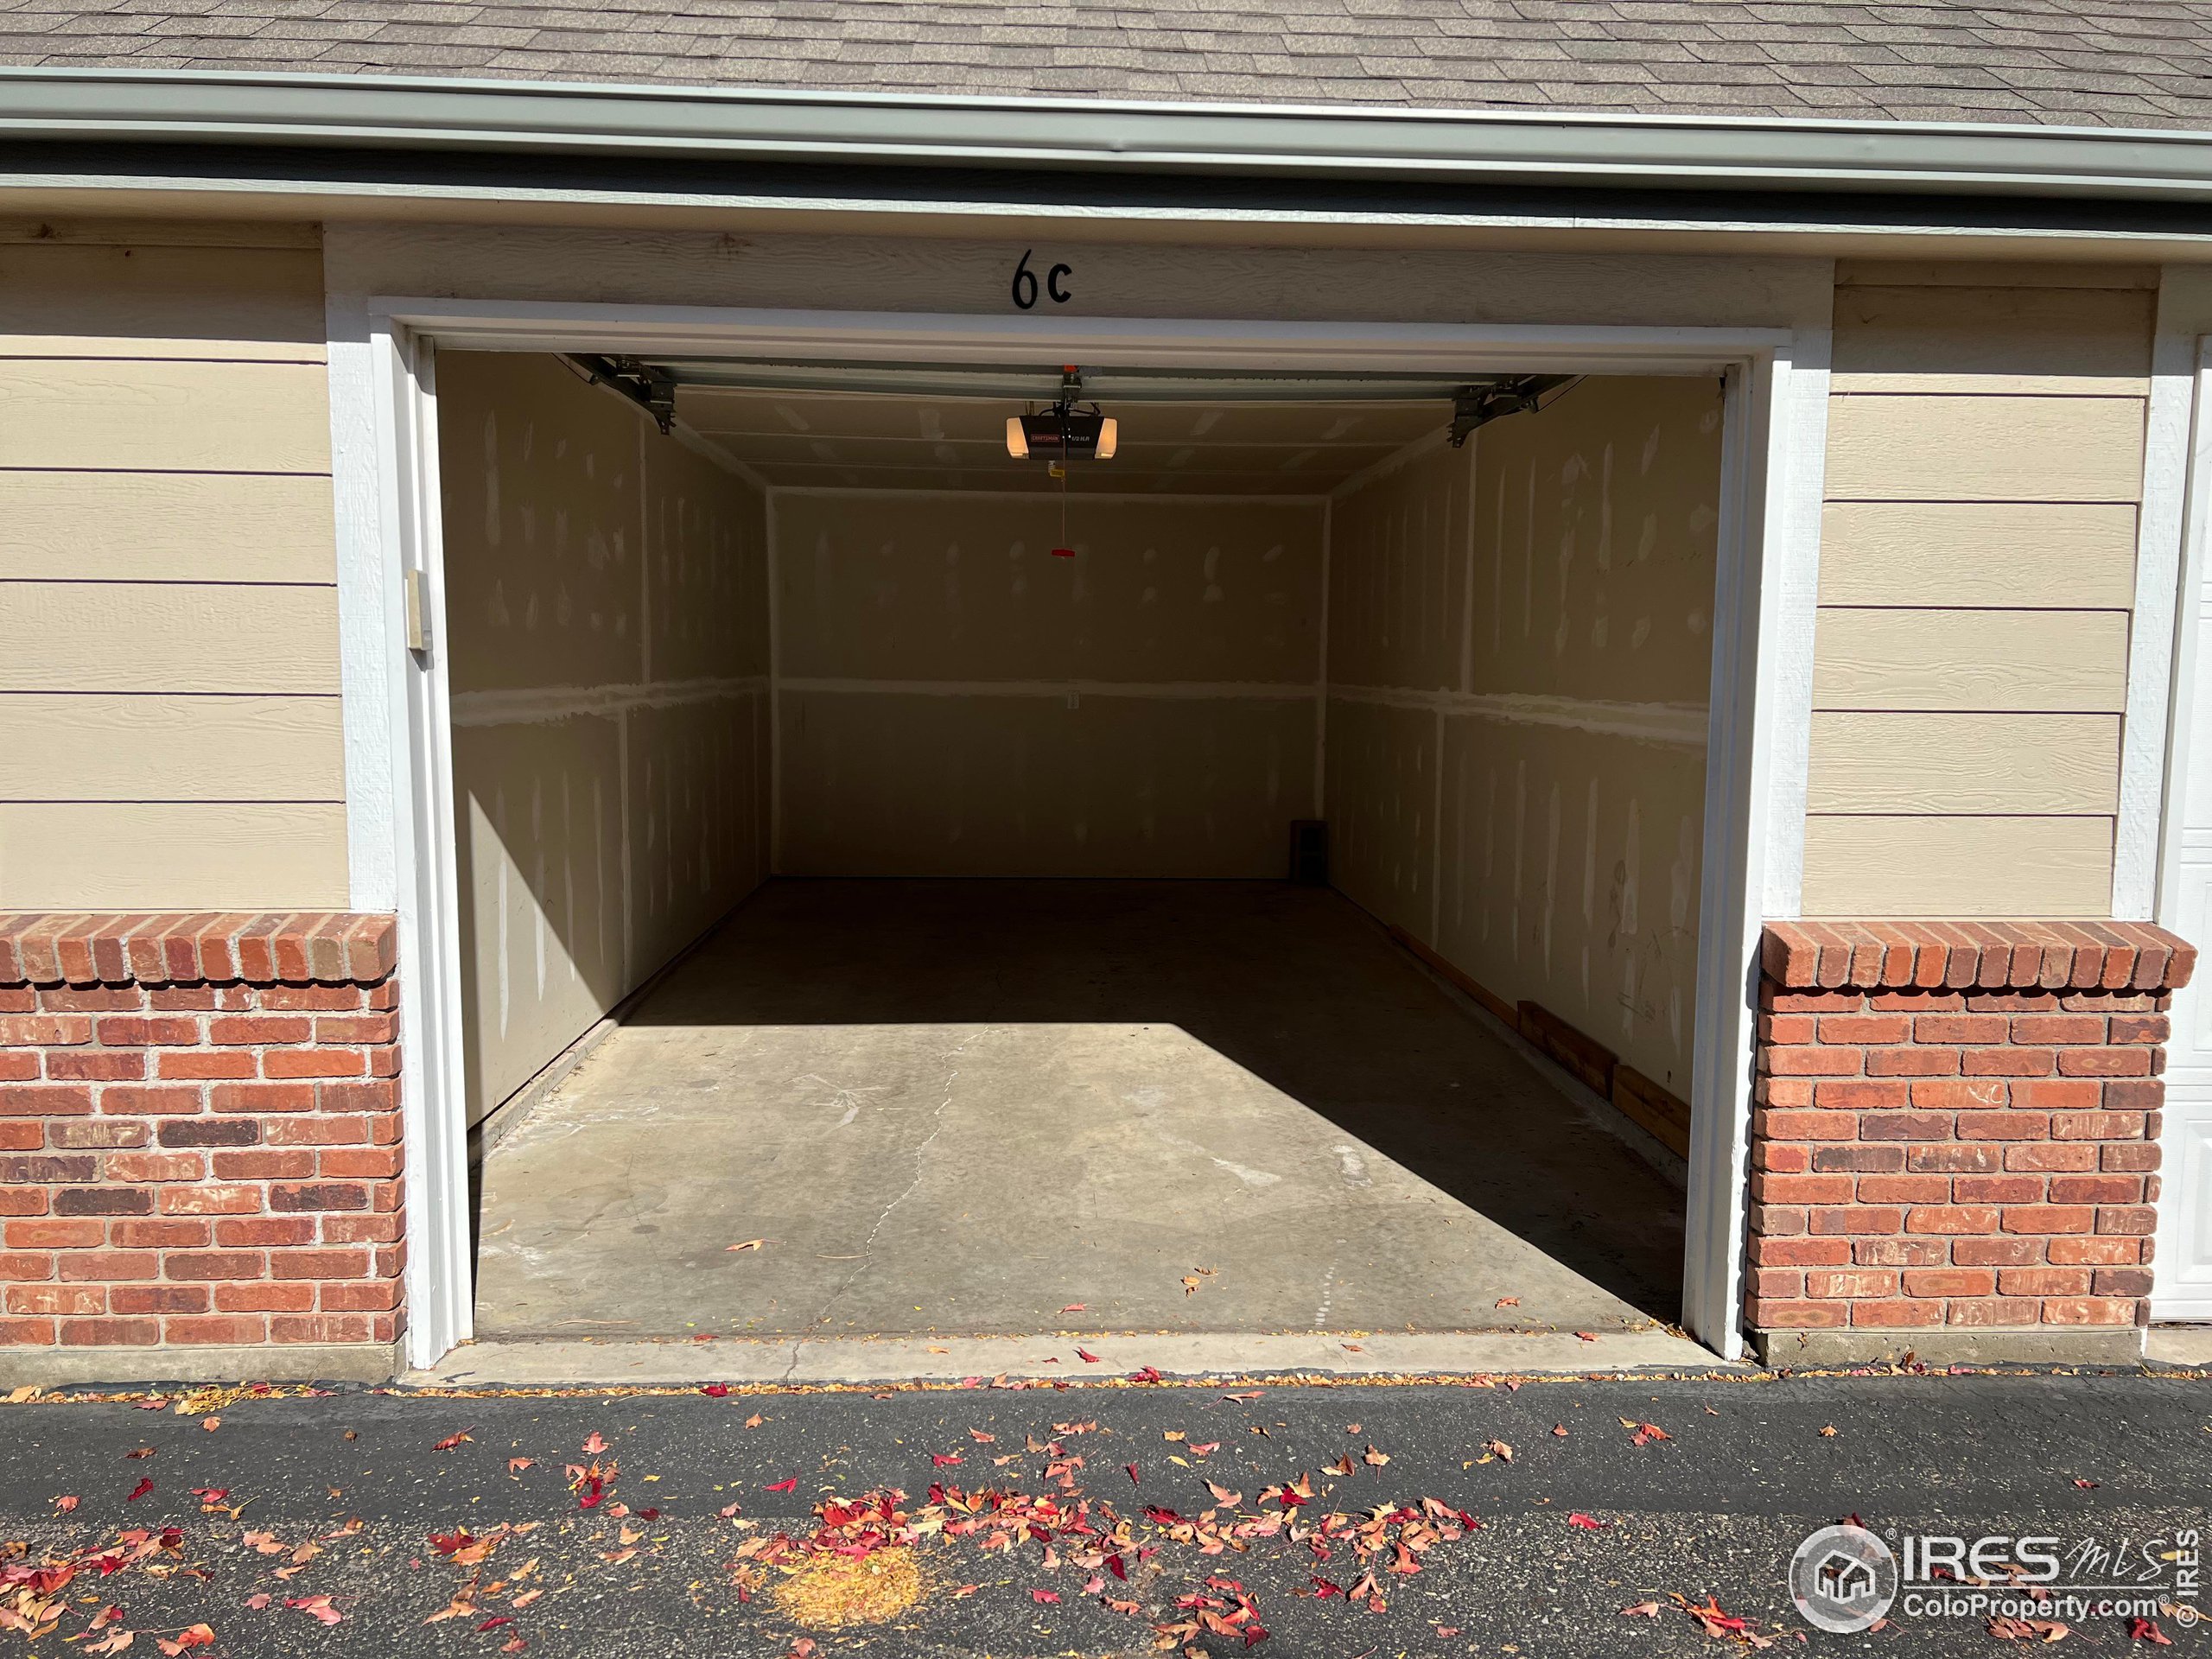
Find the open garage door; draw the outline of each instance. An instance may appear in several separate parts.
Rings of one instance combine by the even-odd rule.
[[[478,1333],[513,1338],[998,1339],[1173,1332],[1220,1337],[1648,1332],[1678,1317],[1723,394],[1714,378],[1201,376],[1175,373],[444,353],[438,366],[469,1108],[480,1134]]]

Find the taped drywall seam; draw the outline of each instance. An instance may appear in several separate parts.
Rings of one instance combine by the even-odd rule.
[[[1332,696],[1340,700],[1413,709],[1438,709],[1451,715],[1468,715],[1508,722],[1554,727],[1701,749],[1706,744],[1708,709],[1703,704],[1633,702],[1516,693],[1469,693],[1341,684],[1332,687]]]

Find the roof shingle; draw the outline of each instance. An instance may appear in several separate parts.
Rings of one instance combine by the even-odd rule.
[[[0,63],[21,66],[443,73],[493,78],[861,92],[990,90],[993,93],[1607,112],[1955,120],[2212,129],[2212,0],[2013,0],[2005,4],[1854,3],[1847,0],[1290,0],[1262,11],[1228,0],[1086,6],[1070,0],[683,0],[677,11],[642,0],[520,3],[460,0],[0,0]]]

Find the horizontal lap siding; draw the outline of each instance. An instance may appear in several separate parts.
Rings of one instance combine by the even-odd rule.
[[[1803,902],[1807,916],[2108,914],[2154,293],[2078,272],[2063,285],[1985,270],[1961,282],[1938,271],[1847,266],[1840,272],[1816,648]]]
[[[161,909],[342,906],[347,899],[333,518],[320,252],[295,228],[238,228],[212,242],[200,228],[38,231],[0,225],[0,906]]]

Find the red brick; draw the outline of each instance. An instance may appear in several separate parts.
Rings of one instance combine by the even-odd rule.
[[[43,1188],[0,1186],[0,1217],[41,1216],[48,1212],[50,1197]]]
[[[58,987],[42,988],[40,993],[41,1007],[50,1012],[78,1012],[95,1014],[142,1009],[145,1007],[144,994],[136,986],[96,987]]]
[[[1854,1179],[1851,1175],[1776,1174],[1757,1170],[1751,1177],[1751,1196],[1758,1202],[1788,1205],[1831,1205],[1849,1203],[1853,1196]]]
[[[322,1110],[332,1112],[393,1112],[398,1106],[397,1084],[395,1078],[380,1078],[360,1082],[326,1083],[314,1086]]]
[[[1913,1036],[1917,1042],[1924,1044],[1982,1045],[2003,1043],[2008,1036],[2008,1020],[2002,1014],[1930,1014],[1919,1016],[1914,1022]]]
[[[2090,1289],[2091,1273],[2088,1268],[2067,1267],[2025,1267],[2001,1269],[1998,1274],[1999,1291],[2008,1296],[2034,1297],[2087,1295]]]
[[[1958,1050],[1933,1047],[1907,1046],[1888,1049],[1872,1049],[1866,1052],[1866,1072],[1871,1077],[1930,1077],[1955,1076],[1961,1067]]]
[[[2059,1174],[2050,1178],[2049,1196],[2051,1203],[2063,1205],[2134,1205],[2144,1200],[2144,1179],[2138,1174]]]
[[[2149,1237],[2156,1233],[2156,1208],[2147,1205],[2099,1207],[2095,1212],[2095,1231],[2100,1234]]]
[[[49,1319],[0,1319],[0,1347],[48,1346],[54,1342],[54,1322]]]
[[[348,985],[295,985],[276,984],[263,988],[261,1001],[264,1008],[281,1011],[340,1012],[357,1010],[364,1005],[364,992],[359,988]]]
[[[312,1020],[303,1018],[263,1015],[226,1015],[209,1020],[207,1042],[216,1046],[256,1046],[271,1044],[296,1044],[308,1041],[312,1034]]]
[[[1999,1169],[2005,1149],[1994,1146],[1967,1144],[1940,1144],[1913,1147],[1908,1149],[1909,1167],[1919,1173],[1982,1173]]]
[[[260,1127],[249,1118],[195,1118],[165,1122],[159,1128],[158,1136],[161,1146],[167,1147],[236,1147],[254,1145],[259,1138]]]
[[[92,1155],[0,1154],[0,1183],[14,1184],[91,1182],[99,1177],[99,1160]]]
[[[0,1281],[10,1282],[42,1281],[54,1277],[55,1259],[52,1255],[39,1251],[22,1250],[0,1251]]]
[[[1853,1260],[1859,1265],[1902,1268],[1927,1268],[1942,1265],[1948,1257],[1949,1247],[1943,1239],[1898,1236],[1895,1237],[1863,1237],[1853,1241]]]
[[[2011,1039],[2014,1043],[2059,1045],[2103,1044],[2107,1039],[2107,1020],[2094,1014],[2076,1014],[2016,1015],[2011,1021]]]
[[[225,1080],[251,1078],[256,1075],[256,1058],[249,1052],[188,1051],[162,1051],[156,1054],[156,1075],[164,1079]]]
[[[1943,1235],[1985,1235],[1997,1231],[2000,1211],[1995,1205],[1953,1204],[1943,1205],[1932,1205],[1913,1209],[1906,1217],[1905,1230],[1910,1233]]]
[[[167,1319],[163,1323],[164,1340],[175,1344],[258,1344],[266,1339],[266,1320],[257,1316],[232,1315],[208,1315]]]
[[[389,1278],[341,1284],[325,1283],[321,1288],[320,1307],[325,1313],[386,1312],[396,1310],[401,1303],[401,1288],[397,1280]]]
[[[71,1249],[97,1247],[105,1239],[105,1224],[98,1219],[23,1219],[8,1221],[0,1231],[7,1246],[11,1249]]]
[[[1941,993],[1929,990],[1878,992],[1868,998],[1867,1006],[1877,1011],[1905,1013],[1918,1015],[1930,1013],[1962,1011],[1966,1006],[1964,995],[1955,993]]]
[[[2049,1078],[2021,1081],[2012,1085],[2012,1103],[2024,1109],[2051,1111],[2094,1110],[2105,1103],[2104,1085],[2094,1080],[2076,1078]]]
[[[79,1084],[0,1084],[0,1116],[90,1116],[93,1108],[91,1089]]]
[[[111,1226],[111,1242],[118,1247],[136,1249],[155,1249],[203,1248],[210,1242],[209,1223],[195,1219],[160,1218],[118,1221]]]
[[[319,1230],[313,1216],[252,1217],[223,1218],[215,1224],[214,1241],[223,1248],[258,1248],[305,1246],[315,1243]]]
[[[2150,1295],[2152,1286],[2152,1274],[2147,1269],[2137,1267],[2124,1268],[2100,1268],[2092,1275],[2091,1293],[2099,1297],[2145,1297]]]
[[[1901,1014],[1831,1014],[1818,1018],[1818,1033],[1821,1043],[1841,1045],[1891,1045],[1906,1042],[1911,1035],[1911,1020]]]
[[[2042,1306],[2043,1323],[2053,1325],[2130,1325],[2135,1322],[2136,1306],[2132,1300],[2082,1297],[2047,1300]]]
[[[2057,1052],[2050,1048],[2009,1046],[1965,1049],[1961,1051],[1961,1073],[1968,1077],[2037,1077],[2050,1075],[2056,1066]]]
[[[159,1183],[195,1180],[204,1174],[203,1154],[194,1153],[118,1152],[109,1156],[107,1173],[114,1179],[134,1182]]]
[[[0,1050],[0,1083],[19,1083],[34,1081],[40,1076],[40,1055],[38,1052],[18,1050]]]
[[[1749,1208],[1749,1230],[1756,1235],[1771,1237],[1796,1236],[1805,1233],[1807,1227],[1807,1212],[1803,1208],[1754,1204]]]
[[[310,1183],[277,1182],[269,1188],[269,1208],[275,1211],[358,1211],[372,1208],[370,1190],[359,1182],[326,1182]]]
[[[379,1214],[325,1214],[321,1220],[321,1236],[326,1243],[339,1244],[361,1243],[390,1244],[401,1238],[404,1230],[404,1217],[396,1213]]]
[[[257,1148],[239,1151],[218,1151],[212,1155],[213,1173],[218,1179],[234,1180],[296,1180],[313,1177],[316,1172],[316,1154],[305,1150]]]
[[[2007,1174],[1997,1175],[1962,1175],[1956,1179],[1952,1197],[1960,1203],[1981,1205],[2033,1204],[2045,1198],[2045,1181],[2037,1174]]]
[[[58,1119],[46,1125],[46,1139],[48,1145],[60,1148],[79,1149],[134,1149],[146,1146],[152,1135],[149,1124],[125,1120],[98,1119]]]
[[[99,1109],[106,1115],[179,1115],[197,1113],[202,1107],[202,1090],[196,1085],[143,1086],[133,1084],[108,1084],[101,1090]]]
[[[9,1286],[5,1301],[7,1313],[25,1316],[99,1315],[108,1312],[108,1289],[102,1285],[18,1284]]]
[[[371,1116],[356,1114],[340,1116],[315,1116],[275,1119],[264,1126],[268,1144],[274,1146],[303,1146],[358,1145],[369,1139],[369,1130],[378,1119]]]
[[[1960,1140],[2011,1141],[2039,1140],[2049,1136],[2050,1120],[2045,1114],[2009,1109],[2004,1112],[1961,1114],[1956,1121]]]
[[[286,1049],[264,1051],[260,1057],[263,1076],[273,1079],[328,1078],[360,1077],[368,1073],[367,1056],[359,1050],[319,1049]]]
[[[2034,1299],[1989,1299],[1955,1300],[1949,1303],[1947,1312],[1948,1322],[1953,1325],[1993,1328],[2031,1326],[2038,1322],[2042,1305]]]
[[[1952,1197],[1950,1177],[1940,1174],[1870,1174],[1859,1178],[1857,1197],[1861,1203],[1920,1205],[1945,1203]]]
[[[330,1280],[363,1277],[370,1271],[371,1254],[365,1249],[324,1250],[289,1250],[273,1253],[270,1258],[270,1274],[272,1278]]]
[[[2156,1050],[2147,1047],[2097,1047],[2060,1051],[2057,1067],[2063,1076],[2082,1077],[2112,1077],[2145,1076],[2152,1074]]]
[[[1749,1243],[1750,1259],[1758,1266],[1782,1268],[1813,1266],[1844,1266],[1851,1261],[1851,1240],[1841,1237],[1792,1236],[1789,1237],[1753,1237]]]
[[[2074,1236],[2056,1236],[2050,1239],[2047,1248],[2048,1258],[2053,1264],[2082,1266],[2135,1266],[2142,1258],[2142,1241],[2131,1237],[2096,1236],[2088,1237]]]
[[[1896,1173],[1905,1168],[1907,1148],[1897,1144],[1853,1144],[1849,1145],[1826,1145],[1815,1149],[1811,1167],[1821,1173],[1848,1172],[1867,1173]]]
[[[249,1251],[170,1252],[163,1260],[164,1276],[173,1281],[242,1281],[263,1278],[266,1263],[263,1253]]]
[[[1755,1301],[1798,1299],[1804,1295],[1804,1274],[1801,1269],[1776,1268],[1754,1268],[1749,1272],[1745,1294]]]
[[[2123,1112],[2062,1112],[2052,1115],[2051,1138],[2064,1141],[2107,1141],[2145,1139],[2146,1128],[2145,1115]]]
[[[316,1085],[304,1083],[216,1084],[209,1088],[209,1101],[213,1110],[221,1113],[277,1113],[309,1111],[316,1108]]]
[[[1861,1138],[1869,1141],[1926,1141],[1949,1139],[1954,1132],[1954,1119],[1939,1113],[1917,1111],[1872,1113],[1859,1120],[1859,1131]]]
[[[216,1283],[213,1287],[215,1305],[219,1311],[236,1313],[311,1313],[315,1303],[316,1287],[308,1281],[264,1281],[239,1284]]]
[[[263,1188],[251,1184],[210,1182],[187,1186],[167,1188],[161,1194],[161,1209],[165,1215],[192,1216],[245,1215],[260,1213],[265,1206]]]
[[[276,1342],[326,1343],[338,1344],[390,1340],[391,1321],[378,1325],[372,1316],[349,1313],[270,1317],[270,1338]]]
[[[152,1319],[99,1318],[61,1320],[58,1326],[59,1341],[64,1346],[155,1346],[160,1341],[160,1325]]]
[[[100,1044],[113,1047],[191,1047],[201,1042],[198,1020],[188,1017],[152,1017],[129,1015],[100,1019],[97,1028]]]
[[[1817,1109],[1858,1111],[1904,1109],[1910,1104],[1910,1084],[1905,1081],[1853,1078],[1821,1082],[1815,1084],[1815,1103]]]
[[[315,1039],[318,1043],[347,1045],[390,1045],[397,1035],[397,1019],[395,1013],[378,1013],[367,1014],[319,1018],[315,1023]],[[1794,1040],[1778,1037],[1771,1040]]]
[[[2095,1149],[2101,1155],[2101,1167],[2107,1171],[2117,1172],[2151,1173],[2158,1170],[2161,1165],[2162,1149],[2158,1144],[2150,1142],[2121,1142],[2105,1145]]]
[[[154,1285],[117,1287],[110,1294],[112,1311],[118,1314],[187,1314],[204,1312],[208,1305],[208,1290],[202,1285]]]
[[[1852,1326],[1864,1328],[1900,1328],[1935,1326],[1942,1323],[1943,1304],[1939,1301],[1911,1299],[1878,1300],[1850,1302]]]
[[[2107,1040],[2113,1044],[2163,1044],[2171,1039],[2171,1020],[2165,1014],[2115,1014],[2109,1020],[2109,1032]]]
[[[1777,1173],[1802,1173],[1808,1170],[1812,1166],[1813,1148],[1800,1145],[1758,1141],[1751,1148],[1754,1166]]]
[[[2097,1168],[2098,1148],[2091,1144],[2052,1141],[2013,1144],[2004,1148],[2004,1166],[2006,1170],[2024,1172],[2084,1171]]]
[[[143,1080],[146,1074],[146,1058],[143,1052],[135,1051],[84,1050],[80,1051],[50,1052],[46,1055],[45,1075],[52,1081],[111,1082]]]
[[[0,1046],[14,1048],[45,1048],[87,1045],[92,1040],[93,1021],[88,1017],[47,1014],[12,1015],[0,1016]]]
[[[2002,1082],[1941,1079],[1914,1082],[1910,1086],[1912,1105],[1920,1110],[1969,1111],[2000,1109],[2008,1103],[2009,1086]]]
[[[146,1188],[101,1185],[67,1187],[54,1192],[51,1205],[54,1216],[106,1217],[149,1215],[154,1209],[154,1192]]]
[[[397,1147],[334,1148],[320,1154],[317,1173],[323,1178],[389,1179],[399,1175],[403,1166],[403,1154]]]
[[[1841,1077],[1859,1075],[1863,1066],[1860,1052],[1854,1048],[1770,1046],[1760,1049],[1758,1058],[1759,1070],[1770,1075],[1789,1077]]]
[[[1895,1271],[1878,1269],[1827,1270],[1816,1268],[1804,1274],[1806,1294],[1814,1298],[1830,1299],[1835,1298],[1859,1299],[1895,1295],[1899,1280]]]
[[[1897,1233],[1900,1229],[1904,1213],[1896,1206],[1861,1205],[1826,1206],[1808,1212],[1807,1222],[1808,1231],[1819,1236]]]
[[[1849,1304],[1839,1301],[1778,1300],[1771,1302],[1754,1300],[1746,1307],[1749,1319],[1756,1327],[1770,1330],[1840,1327],[1847,1322]]]
[[[2093,1231],[2096,1212],[2088,1205],[2009,1205],[2003,1211],[2003,1231],[2018,1234],[2079,1234]]]

